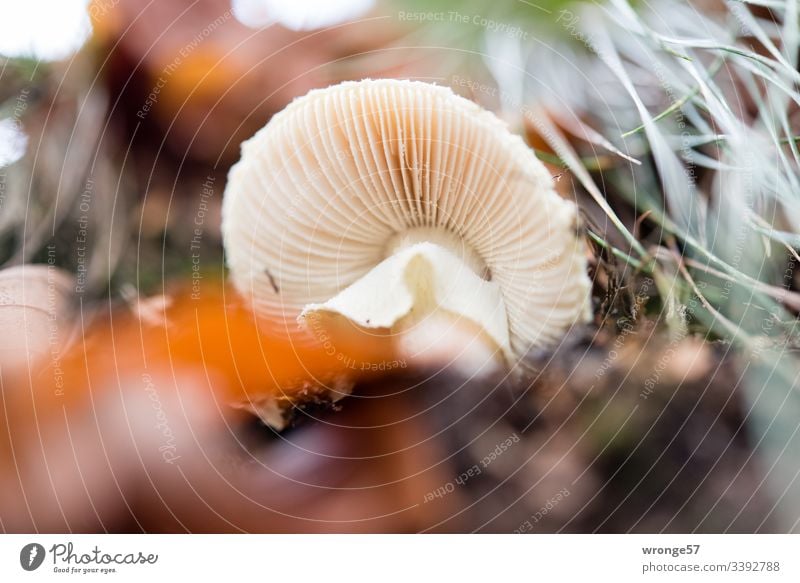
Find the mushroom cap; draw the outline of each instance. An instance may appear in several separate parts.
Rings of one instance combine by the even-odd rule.
[[[551,176],[529,147],[493,114],[444,87],[421,82],[386,79],[342,83],[296,99],[242,146],[242,158],[231,170],[223,204],[223,235],[227,261],[234,284],[265,320],[293,323],[308,306],[321,306],[366,276],[394,253],[428,242],[441,244],[484,280],[498,287],[507,323],[507,356],[518,356],[533,348],[556,343],[571,326],[590,317],[590,281],[586,272],[586,249],[577,229],[577,205],[556,195]],[[368,328],[379,324],[362,321],[357,323]]]
[[[42,364],[47,356],[56,357],[70,335],[73,300],[74,279],[65,271],[50,265],[25,264],[0,270],[0,329],[6,333],[0,338],[0,372],[10,374],[14,372],[27,372]]]

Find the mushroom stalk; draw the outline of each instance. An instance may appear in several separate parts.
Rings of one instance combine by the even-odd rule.
[[[473,352],[477,349],[501,357],[510,353],[507,314],[500,287],[490,279],[490,271],[480,258],[458,238],[440,229],[419,228],[406,231],[393,238],[387,246],[388,256],[365,275],[326,302],[307,305],[298,319],[305,324],[314,318],[328,328],[340,317],[363,329],[381,329],[396,333],[401,354],[413,359],[424,359],[429,351],[456,344],[454,357],[463,351]]]

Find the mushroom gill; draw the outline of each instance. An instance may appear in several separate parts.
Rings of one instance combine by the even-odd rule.
[[[227,261],[235,285],[266,321],[289,323],[298,321],[310,331],[354,329],[377,333],[397,333],[398,344],[418,353],[434,347],[441,332],[452,327],[470,331],[508,364],[531,349],[555,343],[573,325],[590,317],[585,247],[577,231],[577,206],[555,194],[550,175],[523,141],[490,112],[440,86],[419,82],[386,79],[344,83],[312,92],[294,101],[242,146],[242,158],[231,171],[223,205],[223,231]]]

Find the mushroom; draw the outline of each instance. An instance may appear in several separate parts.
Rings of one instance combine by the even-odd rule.
[[[5,332],[0,340],[0,373],[8,378],[15,373],[27,374],[41,366],[48,356],[51,362],[58,366],[60,349],[70,335],[70,322],[73,310],[72,293],[74,282],[72,277],[62,270],[51,265],[20,265],[0,270],[0,329]]]
[[[556,194],[551,176],[519,136],[512,134],[496,116],[444,87],[413,81],[384,79],[342,83],[296,99],[242,146],[242,157],[230,172],[223,205],[223,233],[226,257],[233,283],[265,321],[289,324],[297,321],[314,336],[324,329],[327,339],[352,330],[372,334],[395,334],[404,355],[424,354],[452,329],[465,330],[508,366],[532,348],[555,344],[571,326],[590,318],[590,281],[586,272],[586,247],[577,229],[577,205]]]

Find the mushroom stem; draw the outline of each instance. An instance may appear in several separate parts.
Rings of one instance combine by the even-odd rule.
[[[359,328],[396,334],[400,354],[416,361],[441,362],[482,355],[484,360],[505,360],[511,353],[506,310],[499,284],[488,279],[488,270],[479,257],[458,238],[440,230],[421,228],[407,231],[395,237],[387,246],[388,257],[361,278],[324,303],[306,305],[299,318],[301,325],[313,321],[335,327],[342,317]]]

